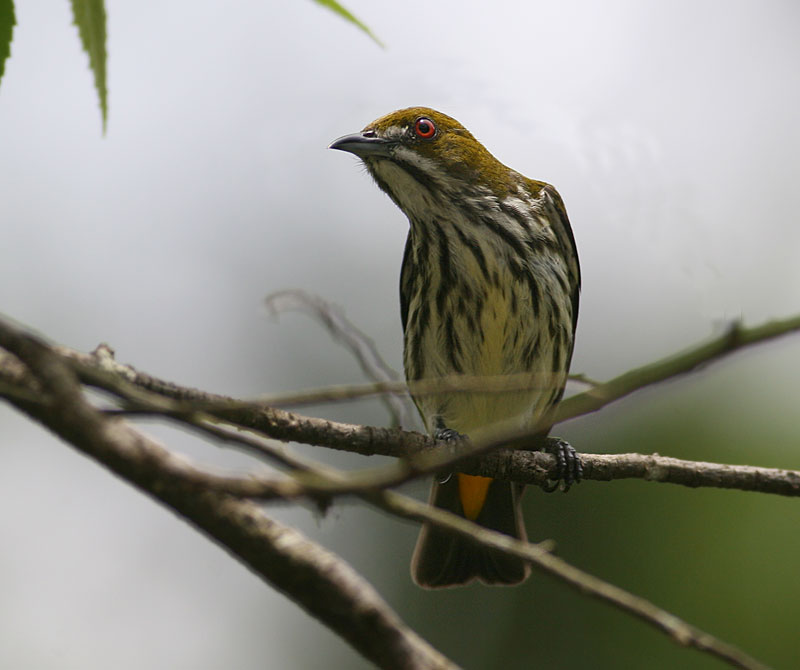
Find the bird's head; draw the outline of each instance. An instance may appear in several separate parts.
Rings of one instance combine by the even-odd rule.
[[[526,179],[497,160],[455,119],[429,108],[415,107],[393,112],[367,125],[361,132],[339,138],[329,148],[350,152],[361,158],[378,184],[407,214],[420,207],[429,208],[438,201],[483,194],[499,199],[513,195]]]

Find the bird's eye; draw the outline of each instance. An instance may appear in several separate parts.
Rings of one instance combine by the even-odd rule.
[[[425,117],[421,117],[415,121],[415,132],[418,137],[422,139],[432,139],[436,133],[436,127],[432,120]]]

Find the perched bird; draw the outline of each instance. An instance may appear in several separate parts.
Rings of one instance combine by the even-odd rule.
[[[407,216],[410,226],[400,277],[401,318],[404,331],[404,364],[407,381],[463,376],[530,375],[530,384],[501,392],[453,392],[413,396],[429,433],[443,441],[477,436],[498,427],[532,428],[562,397],[572,354],[578,310],[580,273],[575,241],[561,197],[551,185],[527,178],[499,162],[457,120],[429,108],[417,107],[393,112],[369,124],[363,131],[337,139],[329,147],[358,155],[377,184]],[[477,579],[488,584],[519,584],[530,571],[524,561],[473,545],[446,531],[427,525],[422,528],[412,561],[412,578],[422,587],[433,588],[465,584]],[[520,508],[521,486],[507,482],[457,473],[434,482],[430,502],[515,538],[527,538]],[[555,453],[566,487],[581,477],[581,464],[573,448],[565,442],[548,437],[548,425],[541,430],[537,444]]]

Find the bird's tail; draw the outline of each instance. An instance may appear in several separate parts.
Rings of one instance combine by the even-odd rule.
[[[477,579],[487,584],[518,584],[526,579],[530,571],[529,565],[519,559],[471,543],[462,537],[427,524],[421,530],[411,563],[412,578],[420,586],[426,588],[438,588],[465,584]],[[520,499],[523,487],[509,482],[492,480],[484,503],[475,519],[478,524],[522,540],[527,540],[520,506]],[[453,475],[443,483],[435,482],[432,488],[429,502],[433,505],[465,516],[459,493],[459,475]]]

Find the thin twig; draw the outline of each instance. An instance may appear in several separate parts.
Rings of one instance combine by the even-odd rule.
[[[180,459],[159,448],[170,475],[171,488],[163,479],[163,474],[147,444],[121,420],[106,417],[83,398],[76,379],[71,376],[69,366],[43,343],[0,321],[0,345],[18,356],[34,374],[44,390],[48,401],[34,403],[12,398],[12,402],[144,490],[184,512],[169,497],[177,497],[178,504],[185,503],[186,485],[195,486],[194,478],[187,482],[176,476],[180,471]],[[765,667],[738,650],[689,625],[646,601],[580,571],[542,549],[487,530],[449,513],[421,504],[389,491],[364,490],[361,496],[399,515],[439,525],[483,543],[527,560],[575,587],[637,616],[666,632],[677,641],[711,653],[737,667],[753,670]],[[205,500],[216,500],[215,510],[222,503],[233,505],[238,503],[216,493],[207,493]],[[121,435],[121,429],[136,437],[135,446],[108,439]],[[210,535],[221,541],[227,539],[195,520]],[[223,543],[245,561],[250,555],[238,551]],[[148,400],[143,393],[136,398],[136,403]],[[315,468],[312,474],[325,477],[325,473]],[[243,512],[252,527],[251,512]],[[193,502],[188,509],[197,511],[198,503]],[[359,649],[366,655],[378,652]],[[173,492],[165,495],[163,488],[170,488]],[[409,637],[400,635],[405,646]],[[299,599],[305,608],[313,606]],[[397,625],[389,629],[397,635]],[[413,651],[418,652],[420,647],[412,645]],[[128,462],[135,458],[135,468]],[[97,379],[107,375],[92,375]],[[334,477],[332,484],[339,484]],[[391,667],[414,667],[408,665]]]
[[[467,537],[478,543],[516,555],[573,587],[596,598],[606,601],[663,631],[681,645],[695,647],[725,660],[735,667],[758,670],[765,667],[735,647],[721,641],[647,601],[578,569],[540,547],[519,541],[483,528],[448,512],[428,506],[398,494],[379,490],[375,481],[359,490],[360,496],[396,515],[437,525]],[[303,481],[285,482],[265,481],[259,482],[252,478],[214,478],[194,470],[178,472],[171,462],[168,470],[173,479],[180,477],[217,490],[233,491],[241,495],[258,495],[259,489],[270,497],[297,497],[304,494],[317,494],[322,490],[329,493],[342,484],[352,485],[347,475],[328,468],[308,465],[307,470],[311,476]],[[252,439],[243,435],[236,435],[211,426],[203,426],[193,417],[186,415],[185,420],[222,439],[252,445]],[[307,560],[307,553],[317,551],[306,542],[299,554]],[[299,468],[307,465],[297,463]]]
[[[743,348],[759,344],[800,330],[800,315],[748,328],[735,321],[721,336],[684,351],[627,372],[605,383],[593,379],[584,374],[569,374],[570,381],[594,387],[562,402],[556,418],[557,423],[597,410],[612,402],[652,384],[695,371]],[[299,406],[358,399],[387,393],[392,394],[409,390],[416,395],[434,395],[442,393],[474,392],[497,393],[528,390],[548,385],[547,378],[533,378],[529,373],[499,376],[476,376],[460,375],[410,382],[407,386],[401,382],[388,380],[367,384],[339,385],[283,394],[267,395],[254,400],[275,407]]]
[[[546,483],[554,468],[554,457],[547,453],[495,448],[508,442],[509,436],[499,436],[478,446],[491,451],[476,463],[460,463],[466,456],[453,452],[452,446],[441,448],[434,443],[417,452],[431,456],[428,460],[406,458],[389,465],[335,474],[333,470],[326,471],[323,479],[302,477],[298,473],[310,471],[317,463],[286,453],[277,445],[270,445],[262,439],[210,425],[201,413],[167,412],[161,403],[147,409],[145,399],[141,395],[138,399],[140,410],[169,416],[222,442],[227,442],[295,471],[291,481],[282,482],[250,480],[245,490],[237,484],[230,489],[217,482],[217,489],[236,495],[269,499],[275,497],[296,498],[308,495],[326,501],[334,496],[360,493],[399,485],[430,472],[453,467],[463,472],[534,485]],[[800,471],[751,466],[712,463],[678,459],[664,456],[631,453],[627,454],[581,454],[585,480],[606,481],[631,478],[682,485],[693,488],[708,487],[760,492],[793,497],[800,496]],[[474,450],[466,458],[475,458]]]
[[[278,440],[302,442],[362,454],[402,457],[434,450],[437,445],[433,439],[419,433],[342,423],[305,416],[175,385],[137,371],[114,360],[110,348],[103,346],[90,355],[60,348],[59,352],[70,357],[83,381],[130,398],[130,387],[123,385],[125,381],[139,388],[179,401],[178,406],[170,403],[161,408],[168,413],[191,412],[197,406],[223,420]],[[630,454],[606,455],[582,454],[585,480],[608,481],[621,478],[635,478],[694,487],[707,486],[793,496],[800,494],[797,471],[738,465],[702,463],[653,455]],[[527,436],[525,432],[510,432],[472,445],[472,451],[454,453],[451,448],[435,455],[427,453],[411,462],[367,470],[339,489],[344,492],[349,485],[355,490],[371,477],[385,485],[392,485],[431,470],[456,466],[464,472],[537,485],[545,483],[555,472],[555,459],[548,454],[525,451],[500,451],[484,456],[479,463],[461,461]],[[773,337],[800,319],[794,319],[751,330]],[[599,387],[629,388],[618,382],[631,375],[627,373]],[[661,368],[686,369],[686,363]],[[689,356],[692,368],[696,367],[696,354]],[[107,372],[106,377],[97,377],[98,370]],[[758,341],[750,335],[749,342]],[[613,396],[605,394],[606,402]],[[668,360],[678,361],[680,356]]]
[[[106,416],[85,400],[77,379],[63,359],[44,343],[0,320],[0,345],[23,361],[42,388],[46,401],[29,402],[20,398],[10,398],[12,404],[149,495],[172,509],[219,544],[255,572],[333,630],[378,667],[399,670],[456,669],[456,665],[422,639],[401,620],[368,582],[339,557],[309,540],[296,531],[268,518],[256,504],[211,491],[198,489],[198,478],[206,487],[214,477],[197,469],[132,428],[124,421]]]
[[[253,401],[272,407],[297,407],[305,405],[338,402],[395,393],[410,393],[417,397],[422,396],[459,393],[476,393],[498,394],[519,391],[526,391],[552,387],[551,375],[533,375],[529,372],[520,374],[483,376],[458,375],[408,382],[392,381],[367,384],[337,385],[288,393],[260,396]]]
[[[696,371],[744,348],[760,344],[782,336],[800,331],[800,315],[780,320],[775,320],[758,326],[746,327],[736,321],[720,336],[709,341],[658,361],[629,371],[607,382],[565,400],[559,405],[554,418],[557,423],[596,411],[609,404],[646,387],[685,374]]]
[[[373,443],[362,449],[347,437],[366,428],[306,417],[296,417],[304,422],[320,422],[340,435],[346,451],[404,457],[395,463],[349,473],[334,484],[329,479],[320,485],[319,493],[328,496],[347,494],[382,487],[393,487],[432,472],[455,469],[468,473],[510,480],[523,484],[543,485],[555,473],[555,460],[550,454],[523,450],[499,450],[504,446],[529,436],[527,431],[501,431],[459,448],[452,445],[439,445],[431,438],[422,434],[386,431],[395,440],[382,450]],[[800,472],[793,470],[701,462],[644,454],[584,454],[582,458],[585,480],[607,481],[630,478],[695,487],[710,487],[752,491],[788,496],[800,496]],[[201,393],[197,404],[202,407],[228,407],[225,399],[178,387],[169,387],[182,400],[174,400],[139,387],[118,375],[88,366],[81,366],[83,380],[118,394],[137,412],[159,413],[212,433],[216,439],[237,443],[219,429],[204,429],[203,413],[191,411],[192,393]],[[253,453],[286,467],[303,471],[310,463],[288,454],[276,445],[269,448],[261,439],[248,441],[237,441]],[[271,436],[261,430],[259,421],[248,427],[260,435]],[[243,411],[245,405],[235,402],[238,411]],[[295,496],[302,496],[302,490],[296,490]],[[220,411],[216,416],[225,416],[226,412]],[[473,460],[483,454],[481,461]]]
[[[725,661],[734,667],[750,670],[768,670],[768,666],[751,657],[736,647],[720,640],[644,599],[582,571],[551,553],[544,547],[521,541],[485,528],[451,513],[419,502],[391,491],[375,493],[372,502],[395,514],[410,519],[434,524],[470,539],[484,546],[488,546],[528,561],[534,566],[587,595],[612,604],[616,607],[633,615],[650,625],[664,632],[677,643],[683,646],[693,647]]]
[[[400,375],[383,359],[371,338],[346,317],[342,309],[331,304],[320,297],[301,290],[294,289],[275,292],[265,298],[266,307],[275,315],[287,311],[301,311],[309,314],[324,326],[335,340],[343,344],[355,357],[366,377],[378,383],[391,383],[400,379]],[[414,417],[406,390],[402,387],[397,390],[387,391],[382,395],[383,401],[394,421],[395,426],[409,428],[415,424]]]

